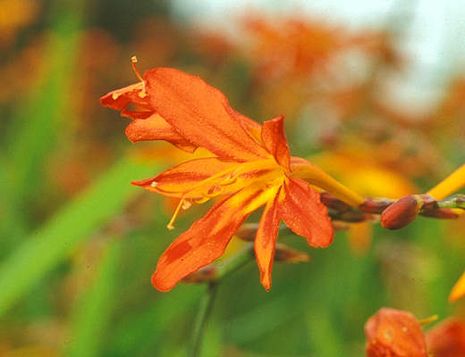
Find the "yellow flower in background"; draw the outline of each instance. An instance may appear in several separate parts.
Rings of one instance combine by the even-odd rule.
[[[456,301],[464,296],[465,296],[465,272],[464,272],[455,284],[450,293],[449,297],[449,301],[453,302]]]
[[[465,187],[465,164],[457,169],[427,192],[430,195],[439,200],[447,197],[457,191]],[[452,289],[449,297],[449,301],[453,302],[465,296],[465,272],[464,272]],[[463,214],[463,210],[454,210],[459,214]]]
[[[320,167],[327,172],[346,183],[350,187],[361,194],[368,197],[380,197],[393,198],[400,197],[415,192],[416,188],[408,179],[392,169],[382,165],[372,157],[369,151],[358,147],[347,146],[336,151],[322,153],[312,157],[311,160]],[[354,223],[350,224],[347,233],[351,248],[355,253],[362,254],[370,247],[373,233],[371,222],[367,221],[366,222]]]
[[[361,148],[347,146],[336,151],[322,153],[311,157],[312,162],[313,162],[324,170],[345,183],[356,191],[365,196],[370,197],[374,197],[397,198],[415,192],[417,187],[407,178],[394,170],[379,163],[370,152]]]
[[[0,47],[7,45],[15,37],[16,32],[33,21],[38,11],[38,2],[31,0],[0,0],[0,8],[2,9],[0,12]]]

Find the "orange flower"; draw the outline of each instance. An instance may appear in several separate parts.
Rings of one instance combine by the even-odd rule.
[[[243,20],[244,35],[241,39],[240,46],[245,47],[245,51],[257,69],[260,78],[282,78],[286,76],[303,76],[327,70],[330,62],[345,49],[352,47],[353,43],[353,38],[347,35],[347,31],[316,21],[310,21],[297,18],[287,18],[280,21],[265,21],[262,16],[249,16]]]
[[[450,318],[434,328],[426,334],[428,349],[432,356],[439,357],[458,357],[465,356],[465,325],[464,321],[454,318]]]
[[[401,357],[405,356],[414,357],[427,357],[426,344],[424,336],[419,323],[411,313],[403,311],[387,308],[382,308],[368,320],[365,326],[365,334],[367,339],[366,348],[366,355],[369,357]]]
[[[179,198],[180,202],[168,226],[171,230],[175,219],[182,208],[186,209],[194,203],[202,203],[217,197],[222,197],[209,211],[171,244],[159,259],[156,270],[152,277],[153,286],[161,291],[168,291],[187,275],[210,263],[222,255],[232,236],[253,211],[265,206],[255,240],[255,252],[263,286],[268,290],[271,286],[271,274],[279,225],[282,220],[295,233],[305,238],[311,247],[327,247],[333,240],[333,228],[325,207],[320,201],[319,194],[305,182],[304,178],[351,204],[358,205],[363,199],[303,159],[291,157],[284,132],[282,116],[266,121],[262,126],[232,109],[224,95],[197,77],[169,68],[155,68],[145,73],[140,83],[109,93],[101,98],[102,104],[111,108],[121,110],[123,115],[128,116],[133,120],[126,130],[129,140],[166,140],[183,149],[190,151],[200,148],[208,150],[212,156],[186,161],[150,179],[134,182],[134,184],[169,197]],[[136,105],[135,109],[129,111],[129,105]]]

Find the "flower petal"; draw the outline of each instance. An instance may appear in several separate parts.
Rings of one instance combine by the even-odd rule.
[[[152,283],[154,287],[160,291],[169,291],[182,279],[189,274],[210,263],[222,255],[227,245],[235,232],[249,215],[243,211],[242,206],[231,205],[231,199],[235,195],[231,195],[218,203],[211,208],[207,214],[198,220],[185,232],[178,237],[167,249],[159,259],[156,270],[152,276]],[[244,206],[249,200],[253,199],[257,192],[247,196],[243,202]]]
[[[285,136],[284,127],[284,116],[279,116],[279,117],[266,121],[263,124],[261,136],[266,149],[273,155],[278,163],[282,166],[288,170],[290,170],[290,157],[288,144]]]
[[[312,164],[306,160],[296,157],[291,157],[291,169],[293,177],[302,179],[330,193],[337,198],[356,208],[366,200],[364,198],[339,182],[315,165]]]
[[[426,338],[428,350],[431,356],[440,357],[454,357],[465,356],[465,322],[463,319],[453,318],[448,318],[435,327],[426,334]]]
[[[153,108],[178,132],[183,136],[189,139],[194,145],[205,148],[221,157],[241,161],[247,161],[268,156],[266,150],[257,143],[251,134],[247,132],[238,116],[230,113],[235,113],[222,93],[199,78],[174,69],[166,68],[158,68],[148,71],[144,76],[147,81],[147,91]]]
[[[225,109],[228,113],[231,116],[240,123],[240,124],[250,136],[254,139],[257,144],[262,145],[261,137],[261,133],[262,127],[259,123],[245,116],[240,113],[235,111],[230,107],[225,107]]]
[[[426,342],[420,324],[415,317],[409,312],[387,308],[382,308],[374,315],[369,319],[365,325],[365,334],[367,339],[366,346],[366,357],[394,356],[427,357]]]
[[[104,106],[112,109],[121,111],[122,115],[133,119],[138,118],[145,118],[152,114],[153,110],[151,107],[147,96],[142,94],[144,87],[142,81],[117,90],[112,91],[108,93],[100,98],[100,103]],[[130,103],[137,106],[139,110],[130,111],[126,109]]]
[[[146,119],[135,119],[126,127],[126,135],[131,142],[155,140],[164,140],[169,142],[181,149],[191,152],[195,151],[196,147],[180,135],[158,114],[153,114]]]
[[[454,302],[464,297],[465,295],[465,271],[460,277],[453,287],[448,298],[450,302]]]
[[[209,194],[206,191],[213,187],[224,179],[220,173],[226,173],[238,165],[234,162],[222,161],[216,158],[202,158],[184,162],[152,178],[133,182],[134,185],[140,186],[148,190],[160,193],[169,196],[188,198],[201,198],[205,194]]]
[[[260,277],[261,283],[266,290],[269,291],[271,287],[271,276],[274,259],[276,244],[276,240],[279,228],[278,201],[277,196],[276,198],[267,203],[260,221],[254,244],[256,260],[260,271]]]
[[[440,200],[445,198],[455,192],[462,189],[465,185],[465,164],[461,166],[444,179],[426,193],[436,198],[434,199]]]
[[[281,217],[289,228],[296,234],[306,238],[309,245],[315,247],[327,247],[332,243],[334,231],[326,207],[321,203],[319,194],[310,187],[305,181],[298,179],[289,179],[284,186],[284,193],[279,211]]]

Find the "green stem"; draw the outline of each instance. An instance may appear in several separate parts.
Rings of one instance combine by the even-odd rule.
[[[444,200],[440,201],[437,202],[439,208],[450,208],[465,209],[465,195],[462,195],[459,194],[452,196]]]
[[[192,340],[190,350],[188,356],[191,357],[198,357],[200,356],[203,339],[207,325],[214,303],[217,293],[218,286],[218,282],[210,282],[206,293],[203,297],[201,301],[199,309],[195,321],[194,332],[192,336]]]
[[[220,265],[219,264],[216,279],[217,282],[223,280],[227,276],[234,272],[252,260],[254,256],[253,249],[253,245],[249,243],[246,247]]]

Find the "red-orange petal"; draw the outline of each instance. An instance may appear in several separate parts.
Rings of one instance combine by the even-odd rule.
[[[289,179],[284,186],[284,197],[279,209],[281,217],[289,228],[295,233],[300,236],[305,237],[309,245],[313,247],[327,247],[332,243],[334,233],[332,224],[328,214],[327,208],[321,203],[319,194],[310,187],[305,181],[298,179]]]
[[[112,91],[106,94],[100,98],[100,102],[102,105],[111,109],[117,110],[122,112],[122,115],[127,116],[132,118],[141,117],[137,114],[141,113],[152,113],[153,109],[151,108],[146,95],[145,96],[141,95],[143,88],[143,83],[139,82],[117,90]],[[134,111],[132,112],[126,109],[129,104],[133,104],[141,108],[141,111]]]
[[[465,295],[465,273],[464,271],[458,280],[454,285],[449,295],[449,300],[450,302],[454,302],[464,297]]]
[[[460,357],[465,356],[465,321],[454,318],[452,318],[443,322],[429,331],[426,336],[428,350],[431,355],[435,357]]]
[[[200,77],[187,74],[178,70],[167,68],[159,68],[148,71],[144,76],[147,81],[146,89],[153,108],[158,113],[184,137],[188,138],[194,145],[205,148],[221,157],[239,161],[245,161],[268,157],[266,150],[256,142],[250,133],[245,129],[241,119],[230,113],[234,112],[225,96],[220,91],[204,82]]]
[[[413,357],[427,357],[426,344],[424,336],[419,323],[411,313],[403,311],[387,308],[382,308],[368,320],[365,326],[365,334],[367,339],[366,348],[366,355],[369,357],[387,357],[385,356],[398,357],[406,356]]]
[[[245,197],[241,205],[237,205],[238,202],[230,203],[234,195],[229,196],[212,207],[207,214],[198,220],[185,232],[178,237],[167,249],[159,259],[156,270],[152,276],[152,283],[155,288],[160,291],[169,291],[182,279],[189,274],[212,262],[223,254],[226,247],[235,232],[249,215],[241,210],[245,204],[259,193],[253,192]]]
[[[269,291],[271,287],[271,278],[276,245],[276,240],[278,233],[280,219],[278,213],[278,195],[272,200],[267,203],[264,209],[257,232],[254,244],[255,254],[258,267],[260,271],[260,277],[261,283],[266,290]]]
[[[278,163],[282,166],[288,170],[290,170],[290,157],[288,143],[285,135],[284,126],[284,117],[280,115],[279,117],[266,121],[263,124],[261,136],[262,136],[262,140],[266,148],[275,158]]]
[[[172,168],[167,170],[152,178],[133,182],[134,185],[140,186],[148,190],[171,196],[187,198],[200,198],[198,195],[199,190],[203,190],[209,186],[214,186],[215,180],[208,181],[208,185],[198,186],[202,181],[210,178],[216,174],[220,173],[238,164],[233,162],[222,161],[216,158],[201,158],[192,160],[186,161]]]
[[[261,134],[262,127],[260,124],[253,120],[236,111],[230,107],[225,107],[225,109],[228,113],[231,116],[240,123],[240,124],[251,137],[256,141],[258,145],[262,145]]]
[[[158,114],[152,114],[151,116],[145,119],[135,119],[126,127],[126,135],[131,142],[158,140],[164,140],[169,142],[181,149],[192,153],[197,148],[180,135]]]

